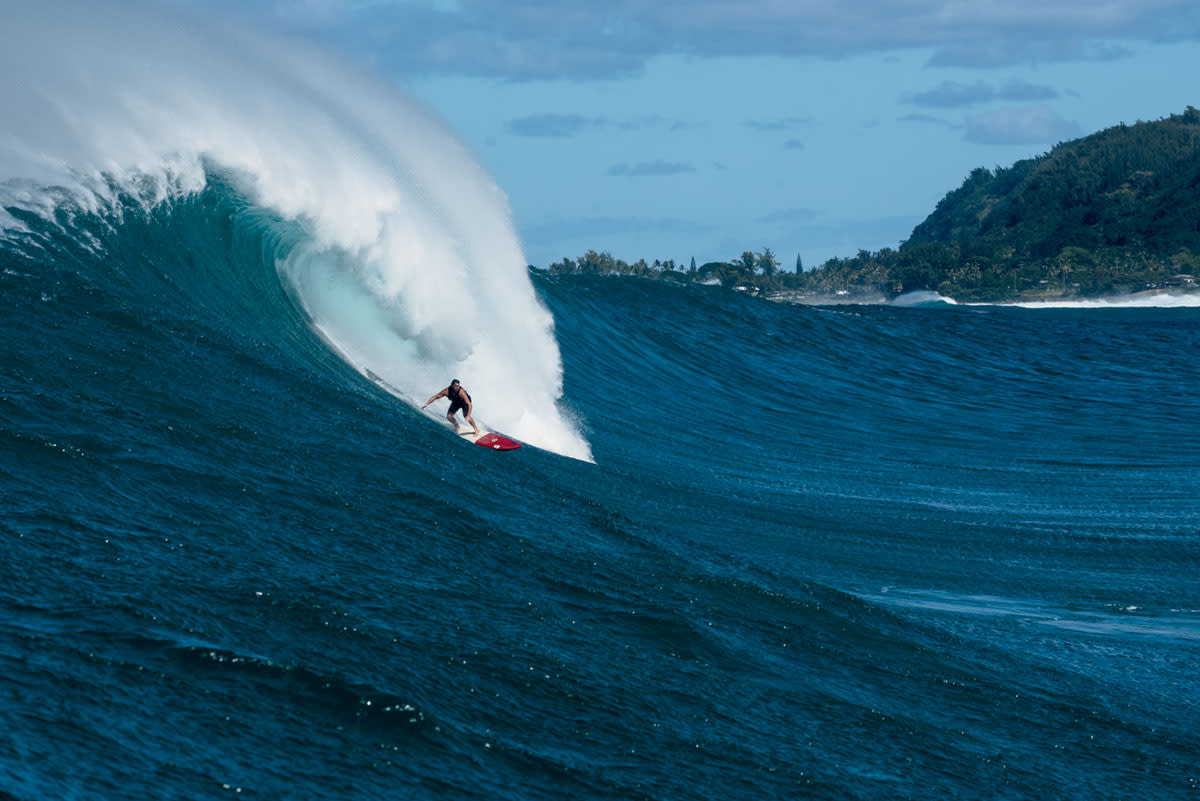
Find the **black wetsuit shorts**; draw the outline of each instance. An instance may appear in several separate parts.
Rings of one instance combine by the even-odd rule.
[[[459,397],[455,398],[451,403],[448,414],[452,415],[461,410],[466,414],[468,408],[466,400],[460,392]]]

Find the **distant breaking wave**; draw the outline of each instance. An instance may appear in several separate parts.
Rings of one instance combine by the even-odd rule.
[[[1130,308],[1200,308],[1200,293],[1178,294],[1159,292],[1149,292],[1143,294],[1125,295],[1100,298],[1078,299],[1058,298],[1042,300],[1013,302],[972,302],[961,304],[969,306],[1008,306],[1032,309],[1107,309]],[[898,307],[931,307],[959,305],[958,301],[929,290],[917,290],[900,295],[887,305]]]
[[[63,213],[97,214],[117,224],[130,198],[147,210],[202,191],[217,175],[268,216],[290,223],[298,234],[277,255],[277,271],[316,329],[347,361],[411,404],[423,400],[457,376],[471,389],[482,421],[538,447],[581,459],[591,459],[590,446],[558,403],[562,393],[562,366],[552,317],[536,297],[503,194],[460,143],[426,112],[394,88],[371,80],[307,46],[197,20],[180,21],[150,10],[57,1],[6,8],[7,42],[0,59],[6,78],[0,97],[6,111],[0,144],[0,227],[8,240],[28,232],[18,210],[53,220]]]
[[[1152,294],[1116,296],[1110,298],[1078,299],[1071,300],[1063,299],[1024,302],[1012,304],[1030,309],[1100,309],[1123,308],[1200,308],[1200,294],[1150,293]]]

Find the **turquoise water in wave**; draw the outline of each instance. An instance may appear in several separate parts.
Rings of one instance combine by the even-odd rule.
[[[591,798],[1190,798],[1198,780],[1200,435],[1195,426],[1200,309],[813,308],[779,305],[718,290],[629,280],[532,276],[533,289],[553,317],[564,368],[562,410],[586,436],[594,463],[533,447],[503,455],[465,444],[332,351],[276,269],[302,237],[212,175],[207,189],[146,211],[131,201],[120,217],[60,212],[56,222],[10,207],[25,229],[6,238],[0,260],[6,334],[0,353],[0,491],[3,495],[0,604],[0,786],[6,798]],[[486,420],[493,389],[463,376]]]

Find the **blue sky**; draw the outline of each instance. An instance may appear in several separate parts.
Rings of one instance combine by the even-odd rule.
[[[248,17],[252,24],[314,40],[410,91],[447,122],[507,193],[527,259],[538,266],[594,248],[631,262],[641,258],[703,263],[770,246],[788,270],[798,255],[809,268],[835,256],[895,246],[974,168],[1002,166],[1046,152],[1056,143],[1123,122],[1158,119],[1200,103],[1195,77],[1200,63],[1200,5],[1193,0],[1012,0],[903,0],[694,0],[607,0],[161,0],[166,3]]]

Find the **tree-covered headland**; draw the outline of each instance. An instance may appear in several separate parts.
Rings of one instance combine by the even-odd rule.
[[[723,262],[683,266],[672,261],[630,264],[596,251],[547,265],[551,273],[625,274],[680,281],[699,281],[800,299],[893,297],[909,291],[932,290],[956,299],[996,301],[1052,297],[1092,297],[1161,289],[1199,290],[1195,276],[1200,273],[1200,110],[1189,106],[1184,113],[1156,121],[1116,126],[1081,139],[1060,143],[1047,153],[1004,168],[975,168],[958,189],[950,191],[901,246],[834,259],[806,272],[797,256],[795,271],[785,271],[769,247]]]

